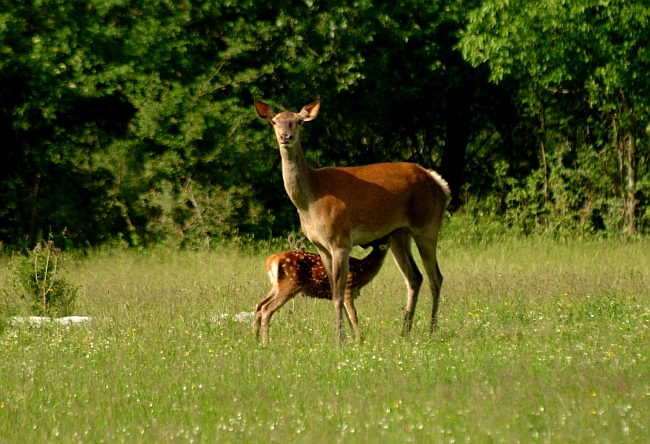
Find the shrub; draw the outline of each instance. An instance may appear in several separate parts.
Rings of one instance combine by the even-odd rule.
[[[9,278],[9,289],[4,292],[12,292],[18,295],[29,304],[32,314],[40,316],[49,316],[54,317],[71,315],[79,287],[69,283],[61,276],[60,265],[62,261],[62,254],[60,249],[54,247],[54,242],[50,240],[44,247],[39,244],[26,256],[20,256],[14,257],[10,265],[11,271]]]

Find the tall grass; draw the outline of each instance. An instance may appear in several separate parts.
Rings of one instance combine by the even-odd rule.
[[[356,303],[365,344],[335,345],[334,310],[329,302],[298,297],[281,309],[271,322],[269,347],[254,343],[251,322],[240,322],[232,315],[251,311],[269,289],[263,266],[268,251],[222,246],[210,252],[181,252],[158,249],[140,252],[106,251],[68,262],[69,280],[83,286],[77,301],[77,314],[92,316],[93,322],[84,326],[9,327],[0,338],[0,442],[216,442],[291,441],[312,443],[357,442],[650,442],[650,339],[650,242],[646,240],[555,241],[503,238],[501,242],[481,243],[443,236],[439,260],[445,278],[438,331],[431,337],[427,334],[431,307],[429,291],[422,291],[411,337],[400,338],[406,285],[393,262],[389,259],[377,279],[367,286]]]

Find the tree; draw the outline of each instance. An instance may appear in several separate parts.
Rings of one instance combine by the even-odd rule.
[[[355,165],[381,161],[408,160],[443,169],[457,197],[462,181],[466,145],[471,133],[471,107],[476,80],[474,72],[453,48],[467,6],[452,2],[436,4],[412,0],[401,6],[380,2],[339,0],[300,2],[281,0],[268,5],[250,1],[212,0],[126,0],[42,0],[36,3],[9,1],[0,32],[3,58],[0,64],[0,95],[4,109],[0,130],[11,148],[5,152],[7,169],[0,184],[5,211],[0,222],[5,238],[35,241],[44,230],[66,231],[80,243],[123,237],[132,244],[174,237],[185,240],[242,233],[273,234],[297,228],[298,220],[282,188],[278,158],[272,139],[255,119],[251,106],[253,98],[263,98],[278,107],[292,109],[309,100],[322,99],[325,105],[307,154],[314,165]]]
[[[71,232],[85,231],[87,239],[97,240],[93,233],[100,233],[115,222],[108,203],[108,191],[111,185],[111,177],[106,170],[93,164],[92,155],[111,141],[125,136],[125,126],[133,112],[105,83],[110,83],[112,67],[102,56],[110,30],[102,31],[100,17],[88,11],[87,2],[46,0],[37,3],[12,1],[5,3],[0,20],[0,97],[0,137],[3,141],[0,182],[0,231],[5,239],[18,243],[23,239],[33,244],[40,233],[55,225],[57,235],[66,226],[71,227]]]
[[[591,149],[597,149],[608,155],[607,146],[615,146],[618,159],[618,175],[613,175],[615,186],[623,203],[623,216],[627,233],[633,234],[636,228],[635,215],[637,201],[640,197],[637,187],[638,167],[647,160],[648,144],[646,128],[648,124],[648,85],[644,75],[648,68],[648,19],[650,8],[641,2],[614,0],[605,2],[588,0],[569,2],[549,0],[533,5],[522,1],[487,0],[469,15],[469,24],[459,45],[465,57],[474,65],[485,63],[491,68],[490,79],[495,82],[516,80],[525,92],[521,99],[528,104],[528,113],[538,116],[540,127],[539,136],[540,156],[544,165],[544,197],[548,199],[548,168],[546,164],[549,108],[555,114],[557,127],[579,115],[587,116],[585,122],[599,127],[598,131],[609,129],[605,140],[595,142]],[[586,110],[575,113],[578,106]],[[567,116],[566,110],[573,110],[573,114]]]

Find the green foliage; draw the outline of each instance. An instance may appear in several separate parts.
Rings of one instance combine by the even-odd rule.
[[[11,273],[8,279],[9,287],[3,291],[9,300],[15,294],[27,302],[33,315],[55,317],[68,316],[72,314],[79,287],[66,281],[61,275],[60,264],[63,260],[61,250],[53,247],[53,242],[49,241],[44,248],[39,244],[27,257],[21,256],[16,256],[12,259],[11,268]]]
[[[194,247],[234,236],[263,239],[298,230],[299,220],[284,190],[275,140],[252,109],[253,98],[262,98],[278,109],[296,110],[311,100],[323,100],[320,117],[304,131],[306,157],[313,167],[354,165],[390,161],[411,161],[439,171],[452,187],[452,211],[479,200],[498,218],[518,202],[530,201],[522,211],[540,220],[570,209],[572,215],[555,219],[557,229],[570,230],[581,227],[580,202],[587,194],[606,216],[606,230],[647,230],[650,207],[648,115],[648,7],[640,1],[547,1],[534,5],[520,1],[484,0],[431,2],[412,0],[398,3],[348,0],[268,3],[224,0],[90,0],[42,0],[37,3],[9,0],[0,14],[0,140],[0,239],[14,248],[36,243],[49,230],[60,232],[67,226],[70,246],[82,247],[116,241],[140,246],[161,242]],[[506,220],[527,232],[554,227],[552,222],[533,222],[523,214]],[[582,179],[561,185],[569,177],[595,177],[596,171],[609,179],[593,189]],[[534,213],[540,183],[544,208],[537,217]],[[562,158],[562,171],[550,163]]]
[[[3,334],[6,328],[8,327],[10,320],[11,311],[7,297],[0,301],[0,334]]]
[[[468,15],[468,25],[458,46],[468,60],[474,65],[487,64],[490,68],[490,78],[497,83],[516,82],[520,85],[517,98],[524,113],[537,122],[537,134],[534,141],[539,147],[539,163],[545,167],[531,174],[513,202],[525,202],[523,212],[535,219],[534,208],[540,200],[535,191],[543,184],[543,201],[546,208],[552,198],[549,187],[556,186],[555,200],[562,207],[543,209],[557,215],[570,213],[570,219],[584,218],[583,210],[590,211],[595,204],[601,213],[604,207],[617,207],[620,217],[609,217],[607,228],[623,229],[631,234],[646,223],[638,224],[638,216],[643,214],[636,205],[647,206],[647,194],[636,178],[647,176],[647,160],[650,155],[647,127],[650,105],[647,80],[644,74],[650,67],[650,59],[647,53],[650,9],[645,3],[620,1],[599,2],[588,0],[569,2],[550,0],[532,6],[525,2],[510,2],[486,0]],[[546,164],[546,156],[562,159],[564,164],[553,173],[553,167]],[[530,230],[530,223],[520,219],[518,223],[526,230]],[[571,151],[569,163],[563,161],[567,151]],[[586,198],[587,202],[579,209],[574,206]],[[576,224],[564,225],[561,216],[562,227],[572,229]]]

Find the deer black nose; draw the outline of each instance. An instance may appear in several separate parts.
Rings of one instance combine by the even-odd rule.
[[[280,134],[282,135],[280,137],[282,141],[289,141],[293,139],[293,135],[291,134]]]

